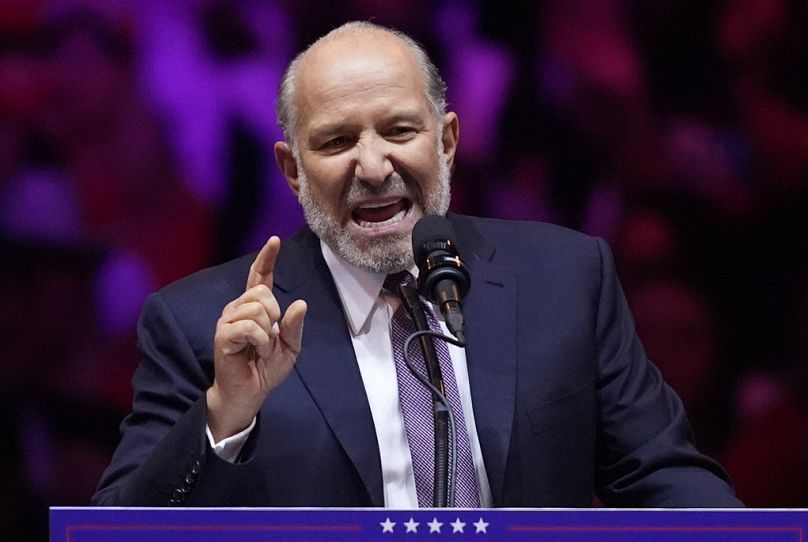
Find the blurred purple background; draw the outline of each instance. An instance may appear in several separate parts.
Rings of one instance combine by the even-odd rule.
[[[646,349],[687,404],[698,443],[728,467],[741,498],[750,506],[808,507],[808,50],[808,3],[804,0],[550,0],[531,2],[452,0],[355,0],[323,3],[310,0],[2,0],[0,6],[0,418],[5,429],[0,477],[0,530],[13,540],[46,539],[48,505],[85,505],[117,441],[117,425],[130,407],[130,377],[138,360],[133,327],[146,294],[196,269],[254,250],[270,234],[292,235],[303,222],[297,203],[276,170],[270,147],[280,135],[272,112],[278,78],[292,55],[321,34],[349,19],[369,19],[405,30],[427,45],[449,84],[449,103],[461,118],[461,142],[453,186],[453,210],[496,217],[553,221],[609,240]]]

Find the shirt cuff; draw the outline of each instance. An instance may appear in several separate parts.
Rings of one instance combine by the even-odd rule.
[[[221,440],[217,443],[215,441],[209,426],[206,425],[206,433],[211,447],[216,455],[220,458],[230,463],[235,463],[238,456],[256,424],[256,418],[253,418],[251,424],[244,430],[236,434]]]

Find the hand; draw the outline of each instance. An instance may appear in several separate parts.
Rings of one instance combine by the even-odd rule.
[[[207,424],[217,442],[246,428],[257,414],[267,395],[289,375],[301,347],[303,322],[307,308],[305,301],[298,300],[291,304],[283,315],[272,292],[275,261],[280,250],[280,239],[273,235],[264,246],[250,268],[245,293],[225,306],[216,327],[214,342],[214,358],[215,376],[213,385],[207,390]]]

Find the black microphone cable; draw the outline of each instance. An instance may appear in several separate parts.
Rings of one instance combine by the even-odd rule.
[[[455,420],[453,411],[441,383],[440,389],[427,377],[421,374],[410,359],[409,348],[413,341],[421,338],[432,337],[459,347],[465,347],[465,342],[443,334],[428,329],[414,332],[405,339],[403,351],[403,357],[405,365],[420,382],[433,393],[433,397],[437,398],[443,408],[439,411],[445,414],[446,425],[445,429],[448,435],[449,449],[445,451],[436,449],[436,472],[439,468],[437,458],[441,456],[445,457],[448,451],[448,472],[444,506],[454,508],[456,472],[457,467],[456,460],[456,437]],[[440,507],[439,500],[441,491],[435,491],[435,506]],[[436,476],[435,484],[437,489],[440,478]],[[441,439],[435,438],[436,446],[440,445]],[[443,417],[436,417],[436,425],[438,420]],[[440,427],[435,427],[436,434]]]
[[[412,285],[401,283],[399,287],[399,297],[413,321],[425,363],[426,377],[420,375],[408,358],[408,342],[403,352],[405,364],[414,376],[423,383],[428,380],[432,398],[434,441],[433,502],[434,507],[449,507],[450,481],[449,446],[448,441],[449,417],[452,413],[448,403],[445,399],[445,389],[439,362],[433,341],[428,333],[417,334],[418,332],[431,331],[421,300]]]

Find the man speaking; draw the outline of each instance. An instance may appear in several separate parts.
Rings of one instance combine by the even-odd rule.
[[[693,448],[682,403],[643,354],[607,248],[603,241],[548,224],[508,222],[448,214],[448,251],[471,285],[462,301],[466,346],[431,339],[404,351],[403,341],[419,328],[447,334],[445,313],[415,292],[431,269],[415,265],[411,237],[414,226],[425,215],[447,216],[451,171],[460,133],[457,115],[446,111],[444,82],[422,48],[402,33],[362,22],[345,24],[318,40],[291,63],[282,82],[276,111],[286,139],[275,144],[276,161],[304,209],[308,227],[288,241],[272,237],[258,253],[193,275],[149,297],[138,325],[142,361],[135,374],[133,411],[122,424],[122,439],[93,499],[93,504],[137,506],[432,506],[441,481],[436,476],[435,404],[452,414],[449,505],[475,507],[587,507],[596,495],[607,506],[688,507],[740,507],[721,467]],[[424,381],[425,363],[440,374],[440,390],[430,391]]]

